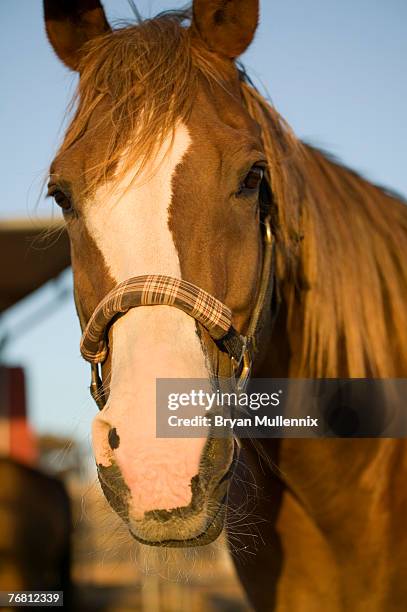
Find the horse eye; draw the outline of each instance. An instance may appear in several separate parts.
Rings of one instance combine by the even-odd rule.
[[[258,189],[263,178],[264,174],[264,169],[260,166],[254,165],[250,170],[241,184],[238,194],[246,193],[252,193]]]
[[[72,212],[73,210],[71,199],[63,192],[60,190],[56,189],[51,191],[49,194],[55,201],[58,206],[66,213]]]

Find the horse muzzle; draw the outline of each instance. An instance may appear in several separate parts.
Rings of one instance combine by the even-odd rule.
[[[153,546],[178,547],[188,547],[206,545],[216,539],[223,528],[226,512],[226,503],[229,484],[238,450],[232,438],[222,439],[208,439],[203,452],[199,473],[191,479],[191,498],[188,505],[168,509],[158,509],[146,511],[141,517],[135,508],[132,492],[125,480],[117,464],[113,463],[109,466],[98,465],[98,474],[102,489],[110,505],[123,520],[134,538],[141,543]]]

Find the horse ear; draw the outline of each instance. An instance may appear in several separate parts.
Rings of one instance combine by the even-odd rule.
[[[71,69],[77,70],[83,45],[89,40],[110,30],[103,8],[98,0],[44,0],[44,16],[47,34],[50,42],[59,58]]]
[[[238,57],[248,47],[252,40],[258,23],[259,9],[259,0],[193,0],[193,26],[210,49],[228,57],[232,59]]]

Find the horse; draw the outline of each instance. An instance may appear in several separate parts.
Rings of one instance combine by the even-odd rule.
[[[261,611],[399,611],[407,599],[405,573],[407,550],[403,518],[407,513],[407,448],[404,439],[240,439],[163,439],[155,436],[155,381],[160,378],[217,380],[250,375],[259,378],[403,378],[407,372],[407,274],[404,258],[407,234],[407,209],[401,197],[364,179],[322,151],[300,141],[271,104],[254,87],[238,60],[254,37],[259,17],[258,0],[193,0],[192,11],[166,13],[112,30],[99,0],[43,1],[47,36],[60,61],[80,75],[74,115],[51,167],[48,193],[62,209],[70,239],[75,301],[84,336],[82,352],[92,364],[92,391],[100,409],[93,422],[93,448],[104,495],[138,541],[153,546],[203,546],[216,539],[225,522],[236,570],[254,609]],[[234,531],[230,513],[244,507],[249,480],[256,492],[253,522],[257,521],[257,535],[250,528],[250,513]],[[252,325],[256,321],[249,349],[238,342]],[[265,264],[273,242],[273,265]]]

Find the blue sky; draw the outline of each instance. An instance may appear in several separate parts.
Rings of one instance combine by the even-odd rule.
[[[407,20],[407,2],[400,0],[263,0],[260,26],[253,44],[243,58],[251,75],[266,87],[275,105],[299,136],[330,151],[372,180],[407,194],[406,148],[407,128],[405,113],[407,94],[407,38],[404,33]],[[0,218],[60,215],[41,195],[41,187],[46,171],[62,135],[66,106],[74,90],[76,77],[60,64],[47,42],[42,21],[42,2],[38,0],[0,0],[0,42],[2,94],[0,98],[1,143]],[[10,343],[3,356],[8,363],[23,364],[27,369],[30,416],[38,430],[73,435],[82,441],[88,441],[91,421],[96,408],[88,396],[88,369],[79,356],[79,328],[71,299],[60,305],[54,304],[45,320]],[[0,330],[17,329],[21,321],[53,298],[53,286],[46,286],[11,310],[0,322]],[[132,17],[127,0],[106,0],[104,4],[110,22]],[[175,1],[137,0],[137,6],[144,16],[185,4]],[[65,282],[71,282],[67,272]]]

